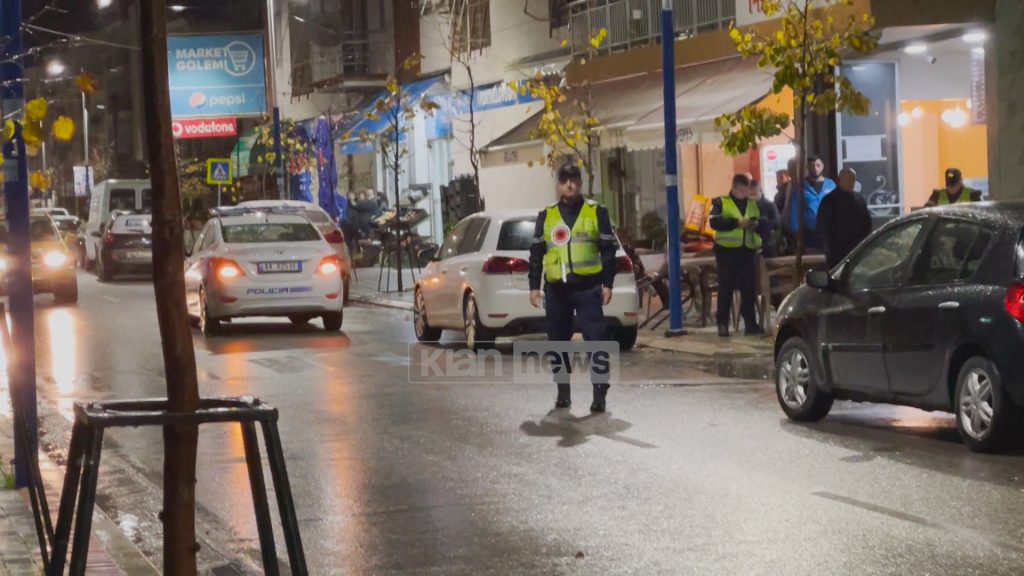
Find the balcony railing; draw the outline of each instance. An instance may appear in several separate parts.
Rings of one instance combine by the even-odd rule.
[[[591,36],[603,27],[609,34],[599,50],[602,54],[625,51],[638,47],[660,43],[660,17],[662,0],[579,0],[569,5],[569,26],[573,55],[586,53]],[[735,16],[735,0],[673,0],[675,32],[677,36],[691,36],[701,32],[727,28]]]
[[[305,95],[317,89],[344,83],[348,80],[366,80],[386,76],[389,69],[387,57],[387,43],[362,38],[342,41],[333,45],[325,46],[309,43],[306,53],[308,57],[293,63],[292,82],[293,92],[297,95]]]

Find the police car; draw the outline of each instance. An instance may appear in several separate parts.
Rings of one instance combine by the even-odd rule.
[[[240,209],[218,211],[204,227],[189,250],[186,265],[186,289],[189,314],[198,321],[199,328],[206,335],[216,334],[222,322],[239,317],[286,317],[294,324],[304,324],[319,316],[326,331],[340,331],[343,318],[343,289],[338,256],[319,231],[302,215]]]
[[[529,247],[533,241],[537,211],[516,210],[479,213],[460,221],[451,231],[415,286],[414,329],[419,341],[437,341],[443,329],[459,331],[468,348],[475,348],[498,337],[546,332],[545,312],[529,304]],[[632,263],[620,248],[616,260],[617,269],[612,301],[604,310],[609,338],[618,341],[622,351],[632,349],[637,339],[639,299]]]

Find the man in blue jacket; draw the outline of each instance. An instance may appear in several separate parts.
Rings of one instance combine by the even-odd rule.
[[[803,247],[813,249],[823,249],[823,243],[816,230],[818,209],[823,198],[836,189],[836,185],[834,181],[824,176],[824,162],[816,156],[809,156],[807,162],[807,173],[800,189],[802,193],[802,199]],[[787,209],[787,225],[791,234],[796,235],[798,230],[797,207],[797,197],[792,194]]]

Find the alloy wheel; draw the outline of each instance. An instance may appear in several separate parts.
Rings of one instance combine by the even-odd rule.
[[[786,405],[793,409],[800,409],[807,400],[808,390],[810,383],[810,367],[807,359],[800,350],[793,350],[789,356],[780,364],[777,385],[780,390],[780,395]]]
[[[414,326],[417,336],[421,338],[425,335],[426,328],[425,307],[423,295],[421,291],[416,291],[414,303]]]
[[[476,341],[476,315],[477,315],[475,299],[473,297],[469,297],[466,302],[464,313],[465,327],[465,333],[466,347],[472,350],[475,349]]]
[[[971,437],[978,440],[984,439],[990,432],[994,415],[994,394],[992,380],[986,372],[979,368],[975,368],[966,375],[966,381],[961,388],[961,395],[958,405],[963,429]]]

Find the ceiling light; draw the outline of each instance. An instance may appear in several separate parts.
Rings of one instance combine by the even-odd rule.
[[[953,109],[948,109],[942,113],[942,120],[952,128],[957,129],[961,128],[966,125],[969,116],[958,106]]]
[[[171,5],[167,7],[169,8],[168,9],[174,12],[180,13],[186,10],[186,7],[182,5]]]
[[[46,72],[49,76],[54,77],[59,76],[65,72],[66,68],[65,64],[61,60],[54,59],[49,62],[46,67]]]
[[[928,48],[926,44],[918,43],[914,44],[910,44],[903,49],[906,54],[913,55],[921,54],[926,52]]]
[[[301,23],[305,23],[306,21],[305,19],[296,15],[292,15],[292,19],[293,19]]]
[[[973,31],[967,33],[962,36],[963,41],[969,43],[975,44],[979,44],[983,43],[987,40],[988,36],[987,32],[981,31]]]
[[[911,123],[912,119],[911,115],[907,112],[903,112],[898,115],[898,124],[902,127],[906,127]]]
[[[924,115],[924,110],[919,106],[917,106],[911,110],[911,115],[913,119],[921,119]]]
[[[109,7],[113,4],[113,0],[96,0],[96,6],[100,9],[104,9]]]

